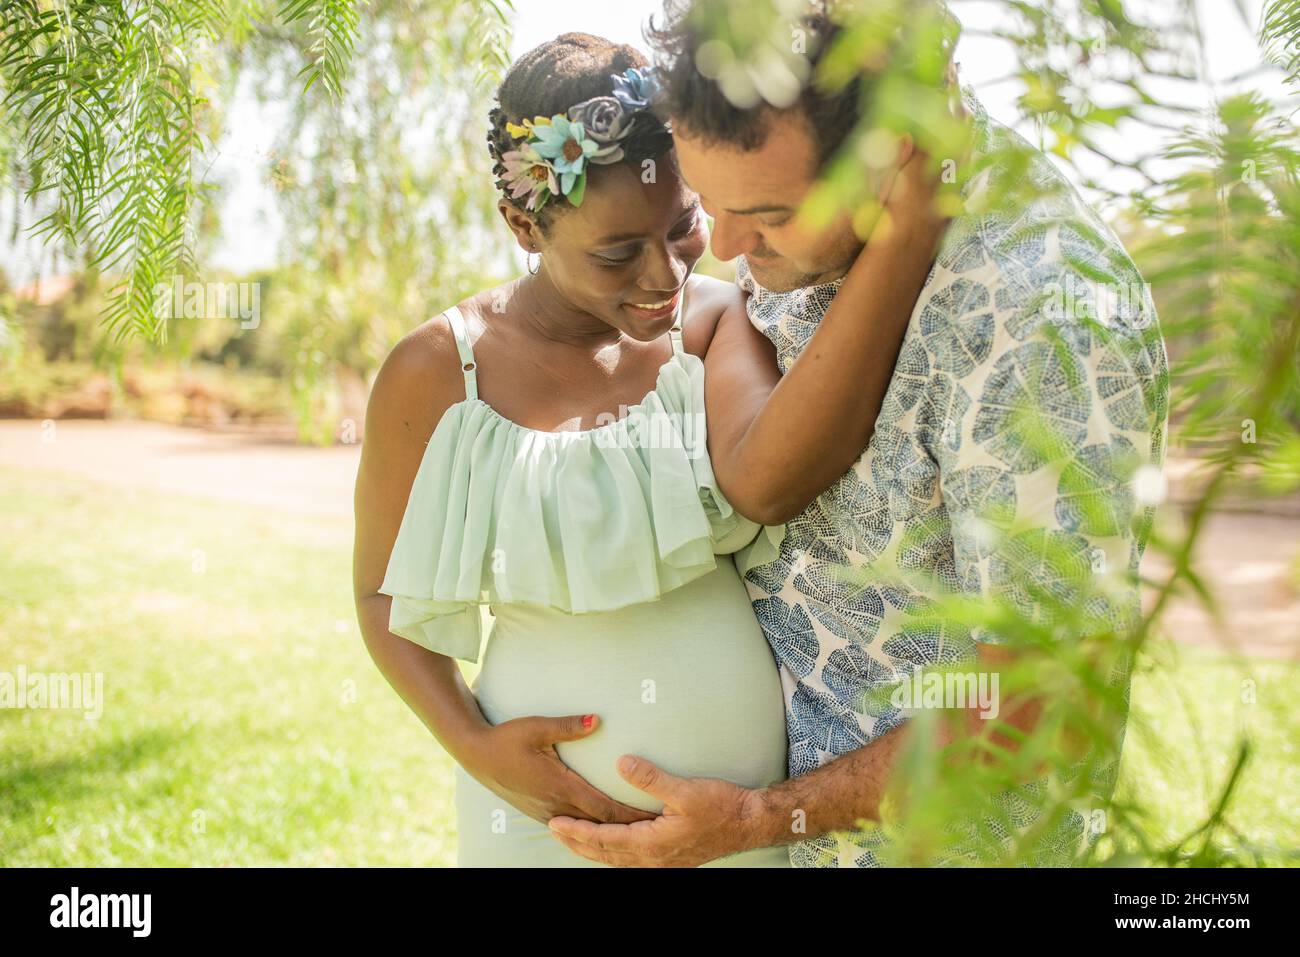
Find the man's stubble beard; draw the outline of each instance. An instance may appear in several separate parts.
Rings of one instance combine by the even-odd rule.
[[[846,274],[865,245],[854,238],[851,245],[840,246],[834,251],[833,264],[821,271],[807,272],[799,270],[787,260],[778,260],[778,264],[789,268],[770,272],[761,264],[757,264],[747,257],[748,266],[754,278],[761,287],[769,292],[784,293],[833,282]]]

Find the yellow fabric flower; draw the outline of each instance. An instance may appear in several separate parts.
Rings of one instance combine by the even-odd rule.
[[[507,123],[506,128],[512,137],[518,139],[530,137],[535,126],[543,126],[551,124],[551,119],[543,116],[538,116],[531,120],[525,119],[522,124]]]

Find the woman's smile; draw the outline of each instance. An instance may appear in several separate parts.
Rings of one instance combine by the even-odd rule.
[[[681,296],[683,287],[681,287],[668,298],[657,301],[641,303],[625,303],[624,307],[640,318],[647,320],[655,320],[674,313],[677,309]]]

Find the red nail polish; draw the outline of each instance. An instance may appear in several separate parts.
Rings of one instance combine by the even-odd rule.
[[[594,714],[588,714],[583,716],[582,723],[584,730],[588,730],[594,725]]]

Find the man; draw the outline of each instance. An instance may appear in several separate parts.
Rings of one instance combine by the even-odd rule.
[[[1164,446],[1167,365],[1150,297],[1119,242],[1048,161],[990,118],[966,91],[971,152],[959,161],[981,171],[962,185],[963,212],[951,222],[915,307],[871,442],[854,467],[788,523],[780,553],[748,569],[746,585],[779,667],[786,697],[790,780],[759,790],[672,776],[642,759],[624,758],[619,769],[628,780],[666,803],[664,817],[626,827],[555,818],[551,830],[577,853],[615,865],[696,864],[754,846],[789,844],[794,866],[874,866],[883,863],[884,832],[856,829],[857,821],[880,821],[882,797],[900,777],[912,705],[880,694],[925,668],[973,662],[992,673],[1018,660],[995,629],[926,613],[954,594],[1005,605],[1048,632],[1125,634],[1139,615],[1135,577],[1151,512],[1132,493],[1135,468],[1159,468]],[[799,218],[798,209],[874,93],[861,78],[837,94],[819,93],[808,83],[792,106],[739,108],[695,64],[703,37],[685,11],[659,33],[681,172],[714,218],[712,249],[719,260],[738,258],[738,282],[749,292],[748,319],[774,343],[783,374],[799,356],[862,248],[848,217],[814,231]],[[1084,839],[1085,821],[1074,810],[1040,842],[1033,863],[1068,863]],[[1031,780],[1022,788],[995,795],[1008,818],[1030,825],[1047,781]],[[814,66],[842,29],[822,11],[803,18]],[[1042,703],[1002,718],[1031,732]],[[1073,624],[1055,620],[1060,606],[1083,609]],[[1096,783],[1104,793],[1113,785],[1114,761]],[[1023,168],[1002,157],[1029,156]]]

